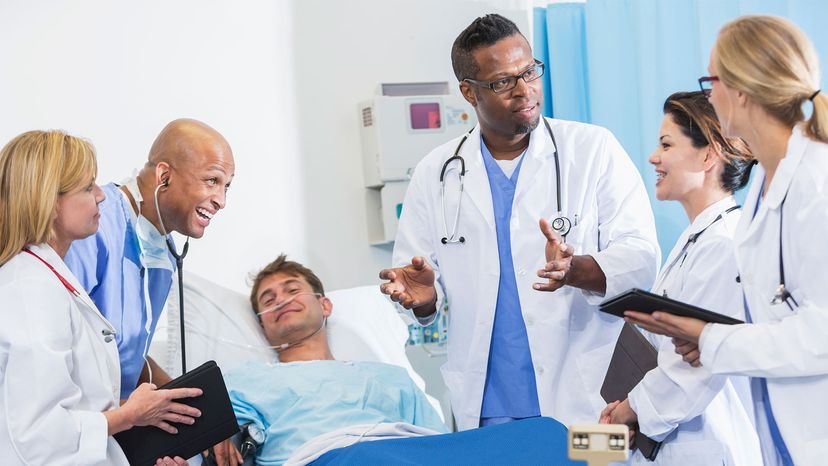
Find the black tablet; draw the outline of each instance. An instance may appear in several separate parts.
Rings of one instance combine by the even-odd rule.
[[[178,429],[178,434],[170,434],[154,426],[136,427],[114,435],[131,465],[154,465],[157,458],[168,456],[172,457],[177,456],[189,458],[238,433],[239,428],[220,369],[214,361],[209,361],[159,388],[161,389],[187,387],[201,388],[204,394],[195,398],[187,398],[176,401],[198,408],[202,414],[193,425],[175,424]]]
[[[658,361],[658,351],[633,325],[625,323],[617,341],[600,393],[603,399],[608,403],[628,398],[628,394],[634,389],[649,371],[657,367]],[[653,440],[641,433],[636,422],[635,428],[636,432],[632,440],[634,444],[648,460],[654,461],[662,444]]]
[[[656,311],[663,311],[679,316],[696,318],[710,323],[727,324],[743,324],[743,321],[707,310],[662,296],[639,289],[634,288],[606,300],[599,305],[599,310],[624,318],[623,313],[628,310],[642,312],[650,314]]]

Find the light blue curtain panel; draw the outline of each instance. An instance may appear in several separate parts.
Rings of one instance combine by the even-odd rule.
[[[828,30],[824,24],[828,14],[828,2],[808,0],[587,0],[587,3],[556,3],[534,10],[534,44],[536,57],[547,64],[544,82],[546,115],[596,124],[610,129],[623,145],[642,174],[654,209],[660,245],[665,256],[689,222],[679,203],[657,201],[654,197],[655,173],[647,159],[656,146],[664,99],[675,91],[698,90],[697,78],[706,75],[709,55],[719,29],[728,21],[745,14],[772,14],[790,19],[806,32],[817,48],[823,71],[822,89],[827,89],[825,74],[828,69]]]

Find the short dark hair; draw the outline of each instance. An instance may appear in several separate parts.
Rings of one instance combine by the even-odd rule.
[[[479,67],[471,53],[479,48],[489,46],[505,38],[521,34],[514,22],[498,14],[489,14],[476,19],[455,39],[451,51],[451,58],[453,70],[458,81],[468,78],[474,78],[479,71]]]
[[[287,260],[287,256],[284,253],[279,255],[277,259],[267,265],[257,273],[253,279],[253,283],[250,295],[250,301],[254,311],[258,314],[259,310],[257,295],[262,281],[268,277],[275,274],[280,273],[303,278],[309,283],[314,292],[324,296],[324,289],[321,280],[316,276],[314,272],[298,262]]]
[[[663,109],[664,115],[670,115],[672,119],[680,128],[683,134],[691,139],[692,147],[701,148],[711,145],[722,155],[724,162],[724,169],[721,176],[720,183],[723,189],[732,193],[744,187],[748,183],[752,166],[755,162],[751,152],[746,143],[741,138],[726,138],[722,133],[721,127],[715,111],[706,94],[700,91],[678,92],[669,96],[664,103]]]

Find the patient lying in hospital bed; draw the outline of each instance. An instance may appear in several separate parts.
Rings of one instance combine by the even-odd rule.
[[[222,368],[239,423],[249,425],[250,436],[262,445],[257,455],[257,464],[283,464],[298,447],[325,433],[320,442],[312,442],[298,452],[305,463],[328,449],[349,445],[357,440],[442,433],[447,431],[439,412],[439,404],[427,398],[421,389],[422,381],[410,367],[403,350],[407,334],[406,327],[376,287],[336,292],[325,298],[321,282],[311,271],[281,256],[255,278],[250,302],[244,302],[225,291],[218,297],[214,287],[207,287],[196,295],[192,279],[185,290],[188,360],[198,364],[203,359],[215,358]],[[153,351],[166,367],[179,360],[176,347],[155,341]],[[168,328],[157,333],[173,341],[178,334],[177,319],[165,321]],[[205,321],[203,313],[232,316],[233,323],[224,322],[215,327],[217,319]],[[363,335],[352,337],[343,327],[356,324]],[[334,302],[342,302],[345,315],[335,317]],[[216,339],[225,350],[209,348]],[[277,347],[281,362],[277,362],[272,347]],[[242,313],[230,311],[234,308],[244,308]],[[221,313],[212,307],[223,307]]]
[[[459,433],[435,435],[447,431],[441,419],[439,404],[422,392],[423,382],[407,360],[404,350],[408,330],[390,303],[375,286],[333,292],[321,298],[308,279],[296,273],[271,275],[273,281],[263,280],[255,291],[257,312],[242,295],[188,274],[184,292],[188,368],[213,358],[222,367],[239,424],[250,424],[254,439],[262,444],[257,453],[256,464],[308,464],[403,464],[446,463],[573,464],[566,459],[566,428],[552,419],[538,418]],[[175,288],[167,303],[172,303],[167,319],[162,318],[150,352],[170,374],[180,374],[179,325]],[[277,364],[277,352],[270,346],[281,346]]]

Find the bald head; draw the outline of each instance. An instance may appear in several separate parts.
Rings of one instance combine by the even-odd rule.
[[[232,152],[229,145],[222,135],[205,123],[192,119],[177,119],[166,125],[156,138],[151,148],[146,166],[154,169],[161,161],[174,166],[181,167],[201,161],[206,154],[220,154],[232,158]]]
[[[142,198],[142,208],[136,209],[163,233],[174,231],[196,238],[201,237],[215,214],[226,205],[226,192],[235,174],[234,158],[229,145],[222,135],[209,126],[199,121],[190,119],[177,119],[165,126],[151,147],[147,163],[138,175],[138,183]]]

